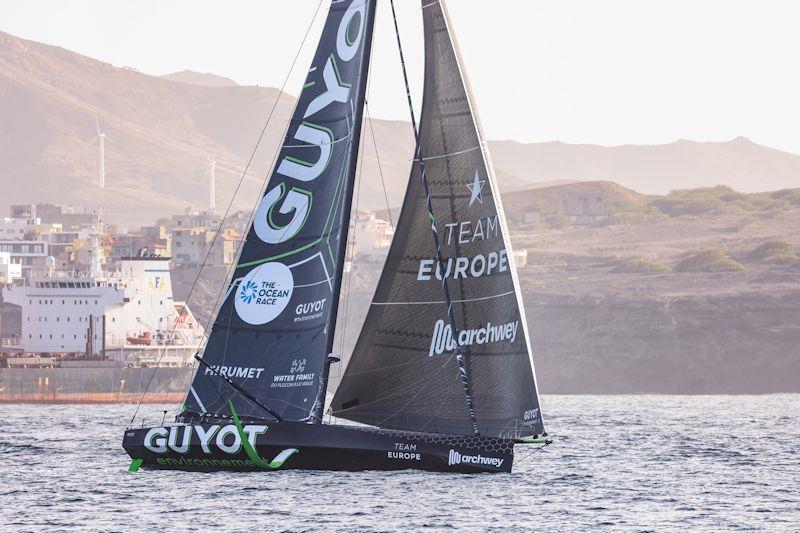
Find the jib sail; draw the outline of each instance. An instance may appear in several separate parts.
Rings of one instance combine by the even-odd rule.
[[[454,348],[462,347],[480,435],[494,436],[524,436],[544,433],[525,317],[499,192],[474,112],[471,97],[444,8],[439,1],[423,0],[425,43],[425,79],[420,130],[420,151],[424,160],[443,261],[437,268],[419,161],[415,161],[393,241],[365,323],[332,404],[336,416],[385,428],[444,433],[473,434],[473,428],[465,402],[465,390],[459,377]],[[447,277],[457,332],[448,323],[440,277]]]
[[[325,356],[332,346],[358,151],[376,0],[333,0],[314,59],[264,195],[256,211],[232,279],[202,357],[206,364],[199,367],[186,399],[184,417],[211,414],[229,415],[229,399],[240,416],[266,417],[264,411],[218,376],[224,376],[288,420],[305,420],[313,409]]]

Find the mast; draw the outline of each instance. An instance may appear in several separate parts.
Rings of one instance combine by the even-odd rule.
[[[331,364],[339,360],[332,352],[335,339],[335,329],[337,320],[344,266],[346,255],[354,188],[350,187],[344,201],[345,222],[341,230],[340,241],[345,244],[339,247],[332,293],[333,299],[327,325],[328,335],[326,346],[325,359],[320,380],[320,394],[316,401],[311,418],[318,423],[322,422],[329,378]],[[366,94],[367,85],[366,81],[370,63],[376,0],[369,0],[370,4],[368,8],[368,21],[365,26],[364,47],[364,54],[361,66],[360,78],[365,82],[360,84],[356,96],[357,108],[362,109]],[[354,116],[348,156],[351,162],[351,168],[355,171],[358,161],[359,149],[363,119],[360,112],[358,117]]]
[[[390,0],[395,31],[397,40],[407,98],[415,140],[415,158],[419,162],[421,179],[426,199],[426,204],[431,224],[431,228],[434,245],[436,263],[435,268],[443,273],[443,262],[439,237],[432,205],[430,191],[425,169],[425,163],[414,111],[411,95],[394,5],[394,0]],[[458,365],[459,375],[464,391],[468,414],[472,423],[474,433],[478,435],[478,428],[473,400],[471,391],[470,380],[460,346],[456,343],[454,354]],[[452,306],[452,301],[449,290],[446,276],[442,275],[441,284],[447,309],[447,317],[449,325],[454,334],[459,331],[456,327]]]

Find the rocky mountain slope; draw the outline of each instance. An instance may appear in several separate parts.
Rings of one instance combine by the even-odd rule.
[[[41,201],[80,205],[93,209],[103,206],[110,221],[133,226],[183,210],[186,206],[207,207],[208,159],[217,161],[217,204],[221,209],[228,203],[266,119],[275,104],[275,111],[241,190],[234,203],[234,209],[249,209],[271,164],[295,98],[270,88],[237,86],[233,81],[213,75],[184,71],[159,78],[127,68],[119,68],[63,49],[26,40],[0,32],[0,190],[0,212],[6,213],[8,204]],[[739,139],[723,143],[678,142],[662,146],[633,146],[607,147],[558,143],[526,144],[501,140],[490,144],[501,187],[506,191],[524,189],[544,182],[609,179],[643,193],[660,193],[679,188],[726,184],[743,191],[776,189],[800,184],[800,157]],[[407,122],[374,120],[364,130],[362,184],[359,208],[385,209],[384,183],[393,207],[399,206],[406,183],[414,144]],[[99,150],[95,140],[98,124],[106,137],[106,189],[97,188]]]

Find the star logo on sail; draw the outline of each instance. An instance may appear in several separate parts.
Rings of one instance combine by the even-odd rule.
[[[472,183],[466,185],[470,192],[470,201],[469,205],[471,206],[476,200],[482,204],[483,204],[482,193],[482,189],[486,181],[479,178],[479,174],[476,168],[474,179]]]

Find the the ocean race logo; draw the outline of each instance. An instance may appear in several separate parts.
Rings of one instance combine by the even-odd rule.
[[[498,342],[506,342],[514,343],[516,339],[519,325],[519,320],[503,324],[495,325],[488,321],[485,327],[459,331],[458,338],[458,346],[462,347],[476,345],[481,345]],[[445,325],[445,321],[440,319],[435,324],[429,351],[429,357],[456,350],[457,345],[453,335],[451,325]]]
[[[450,448],[448,456],[448,465],[453,466],[453,465],[468,464],[492,466],[498,468],[503,464],[504,459],[495,457],[490,457],[479,455],[464,455],[457,451]]]
[[[294,289],[294,282],[292,272],[286,265],[276,262],[271,262],[256,267],[247,274],[240,282],[235,301],[235,308],[240,318],[251,325],[263,325],[275,319],[288,305]]]
[[[333,151],[338,146],[346,150],[347,143],[336,144],[341,139],[334,139],[334,133],[330,128],[314,123],[316,115],[333,104],[342,109],[336,113],[343,117],[351,114],[350,98],[353,79],[341,79],[342,67],[356,56],[365,35],[366,5],[365,0],[353,0],[343,14],[336,31],[335,48],[325,58],[320,77],[318,66],[314,65],[299,101],[309,102],[303,112],[296,108],[294,117],[300,123],[291,139],[286,140],[282,149],[283,156],[270,182],[271,188],[266,192],[259,205],[254,220],[254,230],[262,241],[273,245],[288,241],[300,231],[307,221],[312,205],[313,192],[300,187],[288,186],[279,176],[305,183],[309,183],[321,176],[335,158]],[[276,212],[291,219],[284,223],[275,220]],[[309,101],[306,96],[309,92],[317,95]],[[322,205],[328,205],[334,198],[328,198]]]

